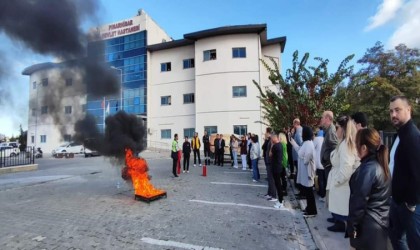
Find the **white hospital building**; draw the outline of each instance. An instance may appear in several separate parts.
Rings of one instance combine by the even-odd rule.
[[[269,73],[260,61],[262,59],[269,63],[271,58],[275,60],[281,69],[281,58],[286,42],[286,37],[267,39],[267,24],[227,26],[185,34],[182,39],[173,40],[142,10],[137,16],[100,27],[101,37],[105,43],[105,60],[110,66],[120,70],[122,85],[122,106],[120,98],[107,100],[108,105],[120,108],[129,113],[137,115],[147,122],[147,142],[149,147],[168,148],[175,132],[181,137],[190,136],[196,131],[202,136],[205,129],[208,133],[239,134],[251,132],[259,135],[263,134],[265,127],[261,123],[263,116],[258,90],[254,84],[253,79],[263,87],[272,87],[268,77]],[[74,123],[87,113],[95,116],[98,128],[103,128],[103,109],[102,100],[89,99],[88,93],[80,94],[83,84],[72,68],[71,61],[62,63],[43,63],[30,66],[24,70],[22,74],[30,76],[30,93],[28,121],[28,146],[39,146],[46,152],[50,152],[65,141],[71,141]],[[62,104],[51,107],[43,103],[45,90],[63,89],[63,84],[65,91]],[[51,112],[59,112],[61,124],[57,124],[57,119],[50,119]],[[119,110],[111,108],[110,116]],[[74,92],[72,88],[79,88]]]

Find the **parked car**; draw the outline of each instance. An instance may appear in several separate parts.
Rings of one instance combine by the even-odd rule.
[[[13,157],[19,155],[20,152],[18,148],[15,148],[11,146],[0,146],[0,156],[5,157],[3,156],[9,157]]]
[[[85,157],[99,156],[100,155],[98,151],[96,150],[90,149],[93,148],[92,145],[95,145],[96,141],[94,138],[89,138],[84,141],[84,153]]]
[[[74,142],[70,142],[72,143],[67,143],[60,146],[52,151],[52,155],[55,156],[59,153],[69,153],[80,154],[84,153],[84,146]]]
[[[3,143],[2,144],[1,142],[0,147],[4,147],[9,146],[15,148],[19,148],[20,144],[17,142],[5,142]]]

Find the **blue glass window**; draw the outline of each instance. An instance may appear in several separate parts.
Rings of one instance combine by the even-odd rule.
[[[166,63],[161,63],[161,72],[164,72],[171,71],[171,62],[164,62]]]
[[[217,126],[205,126],[204,129],[204,131],[207,131],[208,135],[215,134],[217,134]]]
[[[183,68],[185,69],[190,68],[194,68],[194,60],[193,58],[191,59],[187,59],[183,60]]]
[[[162,129],[161,132],[161,139],[171,139],[171,129]]]
[[[214,48],[213,50],[209,50],[203,51],[203,61],[214,60],[218,59],[217,58],[216,51]]]
[[[183,96],[184,104],[194,103],[194,93],[190,93],[188,94],[184,94]]]
[[[232,57],[235,58],[246,58],[246,49],[245,47],[241,47],[239,48],[232,48]]]
[[[233,86],[233,97],[246,97],[247,95],[247,93],[246,86]]]
[[[186,135],[187,136],[189,137],[187,138],[191,138],[193,137],[195,132],[195,128],[187,128],[185,129],[184,130],[184,139]]]
[[[171,96],[162,96],[161,99],[161,104],[162,106],[171,105]]]
[[[239,135],[246,135],[247,133],[247,125],[234,125],[233,128],[233,133]]]

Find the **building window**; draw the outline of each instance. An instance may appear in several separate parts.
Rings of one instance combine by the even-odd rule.
[[[161,132],[161,139],[171,139],[171,129],[162,129]]]
[[[184,104],[194,103],[194,93],[189,93],[191,94],[184,94],[183,96]]]
[[[65,114],[71,114],[72,112],[72,106],[65,106]]]
[[[44,87],[48,86],[48,78],[44,78],[43,80],[42,78],[42,86],[44,86]]]
[[[41,135],[40,138],[41,143],[46,143],[47,137],[46,135]]]
[[[66,78],[66,86],[72,86],[73,83],[72,78],[68,78],[67,80]]]
[[[36,116],[36,109],[32,109],[32,116]]]
[[[171,105],[171,96],[162,96],[161,99],[161,106]]]
[[[33,84],[33,89],[36,89],[36,84],[37,86],[36,82],[31,83]]]
[[[186,59],[184,60],[183,61],[183,68],[185,69],[189,68],[193,68],[195,67],[194,63],[194,59]]]
[[[217,56],[216,55],[216,50],[214,49],[212,50],[207,50],[203,52],[203,55],[204,61],[212,60],[216,60]]]
[[[218,133],[217,132],[217,126],[205,126],[204,129],[205,132],[206,130],[208,135],[209,135]]]
[[[233,128],[233,133],[239,135],[246,135],[247,133],[247,125],[234,125]]]
[[[246,86],[233,86],[233,97],[246,97],[247,95],[247,93]]]
[[[164,62],[166,63],[161,63],[161,72],[171,71],[171,62]]]
[[[32,136],[31,137],[31,143],[34,143],[34,138],[36,137]]]
[[[41,109],[41,114],[47,114],[48,112],[48,106],[42,106]]]
[[[242,48],[232,48],[232,57],[235,58],[246,58],[246,48],[244,47],[240,47]]]
[[[67,134],[66,133],[63,137],[64,141],[66,142],[70,142],[71,140],[71,135]]]
[[[195,132],[195,128],[187,128],[185,129],[184,130],[184,139],[186,135],[187,136],[189,137],[187,138],[191,138],[193,137]]]

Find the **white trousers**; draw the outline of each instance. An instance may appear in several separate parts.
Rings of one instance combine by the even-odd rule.
[[[245,171],[247,168],[247,155],[241,155],[242,165],[242,167]]]

